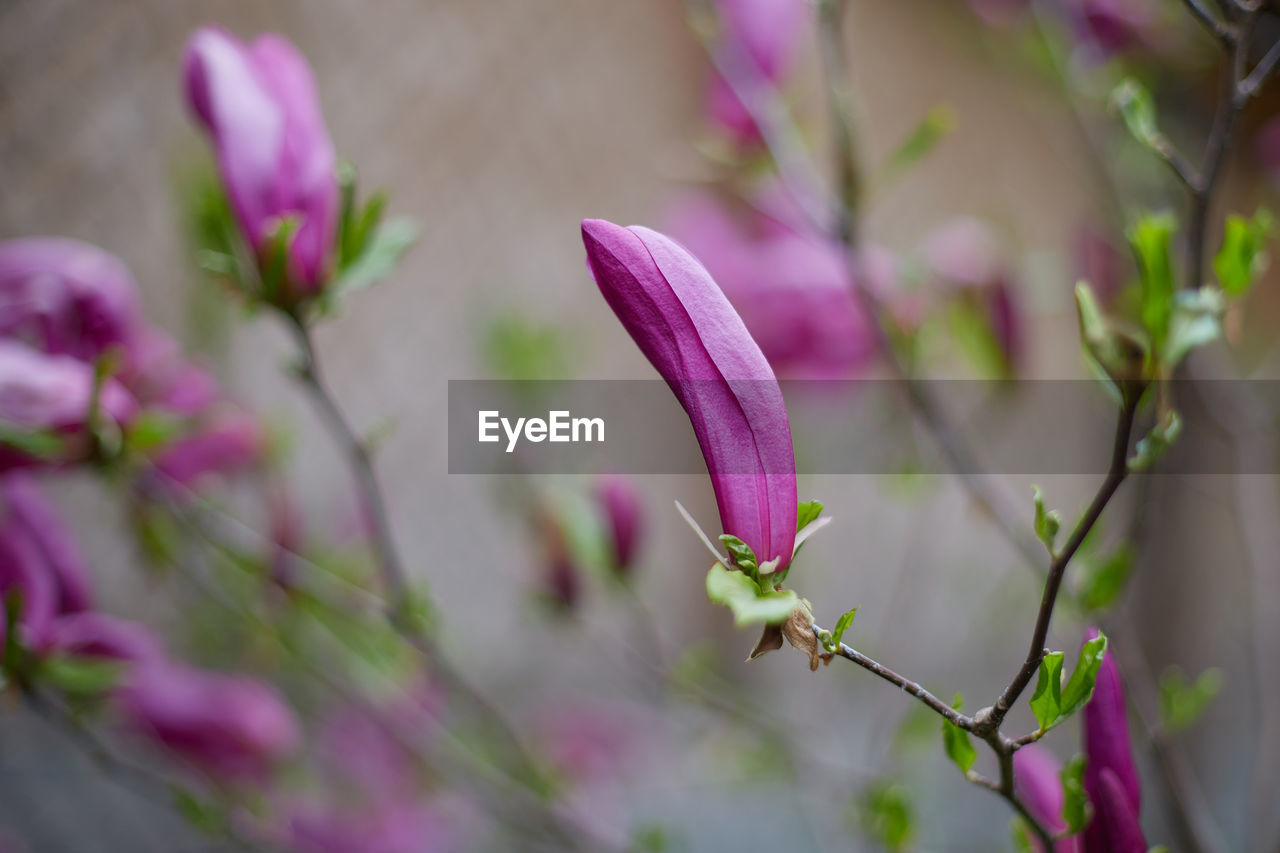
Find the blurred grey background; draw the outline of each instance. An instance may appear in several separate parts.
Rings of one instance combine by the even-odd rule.
[[[204,21],[218,21],[242,36],[273,29],[290,37],[314,64],[327,119],[340,154],[358,165],[363,186],[389,188],[392,212],[419,220],[423,237],[395,277],[352,299],[318,336],[336,394],[363,429],[390,418],[396,427],[378,455],[400,546],[443,605],[448,648],[458,664],[523,722],[571,704],[602,705],[644,696],[646,674],[630,653],[626,610],[594,588],[580,626],[551,625],[526,604],[533,576],[521,523],[494,510],[506,479],[447,475],[446,380],[485,377],[476,342],[496,308],[563,329],[582,378],[647,378],[653,375],[598,296],[584,266],[577,222],[587,216],[650,223],[674,188],[704,170],[695,148],[706,62],[676,0],[330,0],[190,2],[186,0],[0,0],[0,237],[63,233],[118,253],[138,277],[150,318],[204,353],[239,401],[291,425],[296,444],[291,469],[315,527],[350,511],[348,475],[285,373],[289,342],[269,316],[245,319],[210,296],[183,242],[173,179],[206,155],[179,97],[179,57],[186,36]],[[1009,843],[1006,804],[961,780],[933,741],[899,765],[889,749],[908,700],[864,672],[838,663],[813,675],[790,650],[742,666],[753,639],[704,598],[705,555],[671,507],[678,498],[710,527],[716,515],[703,477],[644,477],[653,527],[638,588],[658,626],[667,660],[705,640],[758,711],[783,725],[821,770],[801,769],[793,783],[743,773],[741,755],[753,745],[727,735],[719,718],[688,706],[650,708],[635,730],[645,746],[581,806],[606,834],[624,833],[641,821],[662,821],[690,851],[872,849],[848,829],[844,807],[866,781],[889,773],[909,786],[920,813],[919,850],[986,851]],[[870,237],[904,251],[934,226],[963,213],[991,219],[1022,254],[1022,287],[1034,312],[1029,376],[1078,379],[1070,251],[1076,225],[1102,215],[1070,114],[1052,88],[988,55],[957,3],[855,3],[850,39],[867,161],[878,162],[933,105],[950,103],[959,125],[939,149],[871,209]],[[1024,656],[1040,586],[949,477],[927,477],[909,489],[890,477],[804,477],[800,495],[821,497],[837,521],[810,544],[791,580],[825,622],[858,605],[851,642],[944,695],[962,689],[972,704],[994,694]],[[1123,640],[1144,644],[1156,668],[1174,660],[1193,673],[1210,664],[1225,667],[1230,701],[1219,700],[1189,738],[1196,777],[1224,819],[1242,811],[1257,718],[1249,696],[1249,602],[1230,477],[1154,479],[1150,523],[1173,533],[1143,564],[1129,597],[1135,616]],[[129,801],[37,721],[0,715],[0,823],[39,850],[197,849],[172,838],[173,819]],[[68,480],[58,492],[78,518],[106,609],[165,625],[181,619],[164,589],[148,583],[96,485]],[[1069,519],[1092,491],[1094,477],[1052,477],[1037,482]],[[821,102],[812,57],[794,82],[805,123],[820,131]],[[1082,626],[1060,617],[1051,643],[1074,651]],[[1030,478],[1005,478],[1007,484],[1031,517]],[[1048,739],[1060,756],[1076,751],[1073,726]],[[1150,838],[1171,838],[1165,814],[1146,812]],[[1175,505],[1158,502],[1165,491],[1184,495]],[[1122,531],[1123,506],[1107,533]]]

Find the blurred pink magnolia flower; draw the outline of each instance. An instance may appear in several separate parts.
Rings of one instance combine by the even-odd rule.
[[[305,804],[294,808],[289,823],[287,845],[300,853],[428,853],[441,853],[455,848],[444,821],[433,805],[410,798],[400,797],[358,809],[324,804]]]
[[[644,506],[638,489],[632,479],[616,474],[602,476],[596,483],[595,495],[605,523],[607,544],[612,569],[621,577],[628,577],[633,569],[645,523]]]
[[[285,832],[287,846],[305,853],[345,853],[350,850],[415,853],[454,849],[451,836],[424,777],[417,755],[403,740],[407,737],[428,742],[435,730],[441,710],[441,694],[429,684],[416,684],[376,707],[340,706],[318,726],[315,755],[321,765],[317,778],[324,780],[323,790],[308,793],[305,800],[288,804],[283,811],[289,815]]]
[[[405,687],[402,692],[374,707],[343,706],[328,715],[319,728],[317,739],[317,754],[325,769],[323,776],[351,786],[363,798],[373,801],[392,799],[420,787],[422,783],[421,769],[413,752],[403,741],[406,736],[426,742],[435,731],[443,709],[440,691],[428,684],[417,684]]]
[[[207,424],[168,446],[155,460],[155,468],[171,481],[184,486],[196,486],[204,477],[246,468],[260,460],[265,443],[261,428],[255,419],[240,412],[228,412],[215,417]]]
[[[1074,0],[1066,4],[1065,10],[1074,25],[1079,39],[1094,46],[1104,56],[1125,51],[1141,45],[1149,40],[1151,28],[1157,23],[1158,10],[1144,0]]]
[[[875,339],[854,295],[840,247],[791,223],[798,219],[779,194],[761,196],[759,204],[765,211],[751,207],[739,215],[709,194],[687,194],[676,200],[665,220],[670,233],[700,259],[723,290],[774,369],[784,378],[815,379],[845,377],[870,363],[876,353]],[[888,253],[872,246],[864,255],[872,290],[882,298],[894,290],[895,265]]]
[[[1062,815],[1065,798],[1060,777],[1060,763],[1046,748],[1037,744],[1031,744],[1020,749],[1013,755],[1015,792],[1035,819],[1054,835],[1064,832],[1067,827]],[[1053,847],[1053,853],[1083,853],[1082,841],[1079,836],[1071,836],[1057,841]],[[1043,853],[1043,846],[1038,840],[1032,838],[1033,848]]]
[[[129,347],[144,324],[136,287],[130,272],[119,259],[97,247],[68,238],[34,237],[0,241],[0,336],[22,340],[51,355],[64,355],[91,362],[112,347]]]
[[[116,694],[122,712],[130,728],[166,747],[219,781],[229,783],[265,783],[277,763],[292,754],[299,745],[299,733],[294,714],[273,687],[245,676],[208,672],[172,660],[137,664]]]
[[[19,537],[28,541],[43,570],[53,581],[55,612],[61,614],[83,611],[94,606],[87,567],[70,530],[57,510],[40,489],[33,478],[25,473],[13,472],[0,479],[0,497],[3,501],[2,536],[6,538]]]
[[[633,730],[636,722],[630,719],[622,707],[596,706],[575,702],[558,706],[543,714],[535,727],[543,750],[555,768],[575,783],[588,783],[594,779],[606,778],[624,764],[633,745]]]
[[[48,356],[16,341],[0,339],[0,450],[0,472],[33,465],[70,463],[84,459],[91,447],[87,421],[94,392],[94,367],[68,356]],[[114,380],[108,378],[102,383],[97,400],[99,417],[121,423],[128,422],[136,412],[136,403],[130,394]],[[22,437],[32,434],[56,437],[62,442],[47,455],[22,442]]]
[[[794,66],[801,36],[810,20],[808,3],[803,0],[715,0],[720,27],[720,44],[723,49],[734,52],[740,64],[748,66],[749,78],[738,82],[744,86],[760,85],[777,87]],[[760,139],[760,133],[750,112],[729,83],[719,73],[713,73],[708,84],[707,108],[710,118],[740,144],[756,144]]]
[[[206,371],[185,360],[176,341],[168,335],[156,329],[148,328],[138,335],[131,348],[129,361],[123,367],[121,379],[144,406],[158,408],[180,417],[194,417],[202,412],[219,398],[220,390],[212,376]]]
[[[44,653],[59,652],[79,656],[101,658],[131,663],[146,663],[163,661],[165,652],[157,636],[143,625],[93,611],[88,611],[63,616],[52,625],[45,639]]]
[[[923,243],[923,253],[932,273],[947,287],[973,300],[983,315],[997,347],[1005,370],[1010,373],[1016,372],[1025,357],[1026,319],[1022,311],[1013,277],[1007,266],[1002,243],[990,227],[974,218],[959,218],[937,229]]]
[[[221,178],[236,218],[249,244],[260,252],[284,217],[297,217],[299,226],[289,247],[289,279],[298,296],[313,292],[323,284],[328,274],[335,235],[339,201],[335,151],[324,122],[311,68],[292,43],[277,34],[265,34],[246,44],[217,26],[204,26],[187,42],[184,58],[185,93],[190,108],[211,137]]]

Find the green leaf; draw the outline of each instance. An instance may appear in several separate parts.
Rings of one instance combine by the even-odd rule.
[[[942,731],[946,754],[962,773],[968,776],[977,757],[977,752],[970,739],[969,733],[943,718]],[[952,707],[956,710],[960,710],[963,702],[963,695],[957,692]]]
[[[1083,830],[1088,818],[1088,798],[1083,786],[1083,775],[1087,760],[1085,755],[1077,754],[1065,763],[1060,772],[1064,795],[1062,816],[1069,833],[1074,834]]]
[[[956,119],[954,111],[948,105],[939,105],[930,110],[898,146],[889,157],[883,166],[879,182],[883,184],[892,181],[928,155],[955,127]]]
[[[1061,694],[1064,653],[1059,651],[1046,654],[1041,660],[1036,688],[1030,700],[1030,705],[1039,724],[1039,733],[1047,732],[1061,717],[1062,698]]]
[[[1227,217],[1222,245],[1213,262],[1214,270],[1220,285],[1229,296],[1236,297],[1245,294],[1266,266],[1265,246],[1273,227],[1274,222],[1269,210],[1259,209],[1252,220],[1234,214]]]
[[[1181,417],[1175,410],[1170,409],[1148,433],[1136,443],[1134,452],[1128,460],[1129,471],[1141,471],[1146,470],[1165,454],[1181,432]]]
[[[44,430],[31,430],[20,425],[0,420],[0,445],[8,446],[28,456],[44,460],[57,460],[66,454],[66,442],[63,437],[53,432]]]
[[[768,592],[762,592],[755,582],[742,572],[729,569],[718,563],[712,566],[706,578],[706,590],[711,601],[726,606],[733,612],[735,625],[739,627],[752,624],[778,624],[786,620],[800,603],[794,591],[788,590]]]
[[[799,503],[797,510],[797,524],[796,531],[798,533],[818,518],[824,508],[824,504],[819,500],[811,500]]]
[[[737,537],[729,534],[721,534],[718,539],[726,548],[733,563],[744,572],[752,575],[758,568],[757,558],[750,546]]]
[[[1145,365],[1151,345],[1145,332],[1112,321],[1103,314],[1091,287],[1084,280],[1076,284],[1075,292],[1081,341],[1086,354],[1106,376],[1116,384],[1114,389],[1118,398],[1123,383],[1138,376]]]
[[[1010,829],[1013,847],[1017,853],[1033,853],[1036,849],[1032,841],[1032,833],[1025,820],[1019,817],[1012,818]]]
[[[1182,291],[1177,294],[1168,332],[1168,337],[1160,354],[1161,364],[1168,373],[1193,349],[1216,340],[1221,334],[1221,317],[1225,309],[1225,301],[1221,291],[1214,287],[1206,286],[1194,291]]]
[[[1045,546],[1051,556],[1055,554],[1055,541],[1061,526],[1061,516],[1056,510],[1046,511],[1040,487],[1034,486],[1034,503],[1035,507],[1034,528],[1036,536]]]
[[[1106,650],[1106,637],[1100,633],[1098,637],[1092,639],[1083,644],[1075,667],[1069,679],[1063,684],[1063,672],[1064,652],[1049,652],[1042,659],[1036,688],[1030,700],[1031,707],[1039,724],[1038,734],[1043,734],[1067,719],[1088,701],[1093,691],[1097,673]]]
[[[388,276],[395,270],[404,255],[419,238],[419,226],[412,220],[401,218],[391,220],[376,228],[371,238],[361,237],[360,253],[346,266],[326,289],[326,298],[330,305],[336,304],[339,300]]]
[[[1171,251],[1172,240],[1177,228],[1176,220],[1171,213],[1147,214],[1130,227],[1127,235],[1137,262],[1141,282],[1140,312],[1143,325],[1150,337],[1153,347],[1157,352],[1161,351],[1168,333],[1173,312],[1176,287],[1173,271]]]
[[[857,607],[841,615],[832,631],[823,633],[820,637],[825,650],[833,654],[837,652],[841,644],[843,635],[853,622],[857,609]]]
[[[1156,104],[1147,88],[1131,77],[1126,77],[1111,93],[1111,103],[1119,112],[1134,139],[1149,148],[1160,148],[1163,141],[1156,119]]]
[[[1131,546],[1127,544],[1121,546],[1107,558],[1087,567],[1082,584],[1080,596],[1080,604],[1085,610],[1093,612],[1104,610],[1110,607],[1123,592],[1133,564],[1134,552]]]
[[[873,783],[865,790],[857,811],[860,824],[864,832],[888,851],[901,851],[911,848],[915,833],[915,816],[907,790],[901,785],[885,780]]]
[[[1175,666],[1165,670],[1160,679],[1160,709],[1163,728],[1171,733],[1181,731],[1193,726],[1223,687],[1223,672],[1216,668],[1207,669],[1192,683],[1188,683],[1185,673]]]
[[[1061,719],[1067,719],[1086,703],[1092,695],[1098,671],[1106,652],[1107,644],[1107,637],[1100,632],[1098,636],[1085,642],[1080,651],[1075,668],[1061,692]]]
[[[71,655],[56,655],[47,659],[41,664],[40,677],[43,681],[69,694],[88,696],[100,695],[117,684],[123,672],[123,665],[118,661]]]

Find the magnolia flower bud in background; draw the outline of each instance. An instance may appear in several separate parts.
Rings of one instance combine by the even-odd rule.
[[[1013,756],[1015,793],[1034,818],[1050,832],[1056,835],[1067,829],[1062,813],[1065,798],[1060,777],[1060,765],[1056,758],[1045,748],[1037,744],[1031,744],[1018,750]],[[1058,840],[1053,847],[1053,853],[1082,853],[1081,840],[1077,835]],[[1042,844],[1035,838],[1031,838],[1032,847],[1039,853],[1044,853]]]
[[[39,560],[43,572],[52,579],[55,592],[54,607],[58,614],[73,613],[90,609],[94,605],[87,567],[71,532],[59,513],[42,492],[34,479],[24,473],[14,472],[0,478],[0,499],[2,503],[2,536],[24,538],[32,545],[32,552]]]
[[[136,285],[129,271],[118,258],[94,246],[79,241],[62,238],[32,237],[0,242],[0,336],[19,339],[44,352],[92,362],[113,346],[128,348],[144,325]]]
[[[164,650],[155,634],[138,623],[95,612],[90,611],[83,613],[74,613],[57,620],[48,631],[42,651],[46,654],[56,652],[84,657],[103,658],[131,663],[147,663],[164,659]]]
[[[673,235],[700,259],[732,304],[775,371],[784,378],[822,379],[847,377],[872,362],[877,345],[870,326],[855,297],[841,247],[795,224],[800,216],[787,208],[782,193],[771,193],[739,212],[707,193],[687,193],[675,202],[665,219]],[[894,266],[871,246],[865,264],[875,292],[892,304]]]
[[[207,26],[197,31],[187,43],[184,59],[185,94],[190,107],[211,138],[222,183],[245,239],[261,255],[284,218],[295,217],[298,225],[289,245],[289,299],[312,293],[324,284],[330,270],[339,204],[336,154],[323,119],[312,72],[306,60],[289,41],[275,34],[262,35],[247,45],[219,27]]]
[[[1118,669],[1109,650],[1099,667],[1093,694],[1083,711],[1083,737],[1086,762],[1083,784],[1094,810],[1094,818],[1084,830],[1085,849],[1121,853],[1144,853],[1147,849],[1139,821],[1141,798],[1141,784],[1132,753],[1126,715],[1124,692]],[[1092,639],[1098,635],[1097,630],[1090,628],[1086,639]]]
[[[809,9],[806,0],[715,0],[720,30],[719,45],[738,60],[735,64],[746,65],[746,78],[738,83],[746,86],[757,85],[778,86],[794,65],[800,38],[809,21]],[[728,81],[714,72],[708,86],[707,105],[709,117],[740,144],[753,144],[759,141],[760,133],[750,112]]]
[[[173,483],[188,487],[196,485],[207,476],[227,473],[246,468],[260,461],[265,445],[262,430],[256,420],[243,413],[228,412],[190,435],[178,440],[164,450],[155,461],[155,467],[165,478]]]
[[[262,783],[267,780],[277,763],[291,755],[299,745],[299,734],[295,716],[273,687],[245,676],[208,672],[175,662],[167,661],[136,665],[117,694],[123,716],[134,731],[151,738],[220,782]]]
[[[631,574],[645,524],[645,515],[641,497],[633,481],[623,476],[614,474],[602,477],[596,482],[595,494],[603,516],[608,556],[611,569],[622,579],[628,578]]]
[[[1022,312],[1014,278],[1007,263],[1002,242],[990,227],[974,218],[960,218],[935,230],[923,243],[923,252],[931,272],[945,287],[966,300],[976,308],[989,332],[998,355],[1001,373],[1015,374],[1025,358],[1026,319]]]
[[[643,353],[665,379],[689,417],[712,479],[724,532],[737,537],[751,547],[761,565],[775,560],[777,571],[786,570],[792,557],[797,517],[797,486],[790,426],[782,394],[769,363],[739,317],[706,269],[687,251],[666,236],[639,226],[625,228],[603,220],[585,220],[581,226],[590,268],[605,299]]]
[[[14,340],[0,340],[0,472],[20,467],[69,463],[86,459],[93,446],[87,421],[95,387],[94,366],[67,356],[48,356]],[[136,402],[114,379],[103,379],[97,394],[97,415],[104,420],[125,423],[136,413]]]
[[[562,523],[550,507],[539,508],[537,522],[543,541],[543,556],[539,571],[539,592],[544,601],[557,611],[563,613],[572,612],[580,602],[582,591],[582,574]]]

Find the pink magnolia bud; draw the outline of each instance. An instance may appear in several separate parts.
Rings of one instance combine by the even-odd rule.
[[[585,220],[581,226],[590,268],[604,297],[638,346],[666,381],[688,415],[707,464],[718,503],[724,532],[737,537],[750,546],[761,564],[775,560],[778,571],[788,568],[793,552],[797,514],[797,486],[790,426],[782,394],[768,361],[710,274],[692,255],[668,237],[641,226],[625,228],[603,220]]]
[[[538,592],[546,603],[561,613],[573,612],[582,598],[582,574],[561,521],[551,507],[543,507],[538,510],[535,522],[543,539],[544,550],[542,563],[539,567],[540,574]]]
[[[1032,744],[1019,749],[1013,756],[1015,793],[1037,821],[1052,833],[1056,834],[1067,830],[1062,811],[1065,797],[1062,788],[1059,763],[1049,751],[1040,745]],[[1082,853],[1081,840],[1077,835],[1058,840],[1054,845],[1054,853]],[[1043,853],[1043,846],[1037,839],[1032,839],[1033,846],[1039,853]]]
[[[92,245],[65,238],[22,238],[0,242],[0,336],[18,338],[45,352],[92,362],[112,346],[128,347],[144,325],[136,285],[127,268],[118,258]]]
[[[187,43],[184,60],[185,94],[190,107],[212,139],[220,174],[234,213],[249,244],[260,252],[282,219],[295,216],[300,222],[290,246],[290,283],[299,296],[322,287],[329,273],[339,201],[335,151],[323,120],[312,72],[304,57],[284,37],[266,33],[247,45],[219,27],[207,26],[198,30]]]
[[[263,783],[277,763],[294,752],[300,743],[295,715],[272,687],[244,676],[207,672],[179,663],[164,661],[137,666],[117,693],[121,709],[131,728],[170,750],[221,782]]]
[[[67,463],[82,460],[90,449],[87,420],[94,387],[94,367],[68,356],[48,356],[15,341],[0,339],[0,423],[5,431],[0,434],[0,472],[30,465]],[[103,419],[126,422],[135,414],[136,402],[114,379],[107,379],[102,384],[98,399],[98,413]],[[31,447],[9,437],[25,435],[55,435],[64,441],[61,448],[48,457],[36,452]]]
[[[1144,853],[1147,849],[1138,820],[1141,796],[1140,780],[1132,754],[1126,714],[1123,685],[1112,655],[1108,651],[1100,665],[1093,694],[1083,712],[1083,729],[1084,748],[1087,759],[1083,783],[1096,815],[1084,831],[1086,849],[1119,853]],[[1098,631],[1090,628],[1086,639],[1097,637]]]
[[[596,496],[604,518],[612,568],[621,577],[626,577],[631,573],[645,523],[643,503],[635,484],[629,479],[620,475],[607,475],[599,479],[596,485]]]

